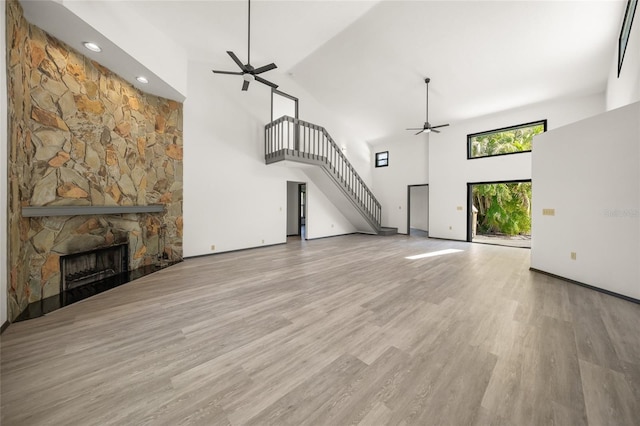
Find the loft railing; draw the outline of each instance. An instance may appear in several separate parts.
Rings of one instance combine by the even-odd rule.
[[[350,163],[342,151],[331,137],[324,127],[287,116],[284,116],[266,125],[265,130],[265,156],[267,160],[285,152],[290,156],[322,162],[325,167],[342,183],[344,189],[359,206],[361,211],[377,229],[380,229],[381,219],[381,205]]]

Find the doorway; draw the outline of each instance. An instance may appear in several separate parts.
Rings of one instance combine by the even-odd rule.
[[[429,188],[428,184],[419,184],[417,185],[408,185],[407,218],[407,235],[411,236],[428,237],[429,223]]]
[[[306,240],[306,223],[307,201],[306,183],[298,184],[298,195],[299,203],[298,201],[299,211],[298,215],[299,219],[298,233],[301,239]]]
[[[304,241],[306,238],[306,232],[307,202],[306,183],[302,182],[297,182],[287,181],[287,206],[286,215],[287,237],[298,237]]]
[[[531,194],[532,184],[530,180],[515,180],[467,183],[467,210],[468,214],[467,227],[467,241],[471,242],[523,248],[531,248]]]

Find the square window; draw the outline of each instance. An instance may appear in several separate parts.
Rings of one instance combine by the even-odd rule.
[[[375,154],[375,167],[384,167],[388,166],[388,162],[389,156],[388,151],[383,151],[385,152],[379,152]]]

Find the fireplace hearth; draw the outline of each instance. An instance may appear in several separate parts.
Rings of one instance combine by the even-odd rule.
[[[61,283],[61,293],[89,284],[104,280],[128,271],[128,244],[119,244],[107,247],[84,252],[71,254],[60,257]]]

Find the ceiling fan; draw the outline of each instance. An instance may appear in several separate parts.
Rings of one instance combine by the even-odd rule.
[[[243,64],[235,54],[231,51],[227,51],[228,54],[238,66],[242,72],[232,71],[211,70],[215,73],[221,74],[242,75],[244,82],[243,80],[242,90],[247,92],[250,82],[254,81],[254,80],[269,86],[275,89],[279,86],[262,78],[258,75],[276,68],[278,67],[273,63],[258,68],[254,68],[250,63],[250,18],[251,0],[248,0],[248,45],[247,64]]]
[[[435,129],[448,126],[450,125],[448,124],[433,126],[432,127],[428,120],[428,107],[429,103],[428,101],[429,91],[428,86],[430,81],[430,77],[425,79],[426,87],[426,120],[422,128],[409,128],[406,130],[420,130],[414,135],[418,135],[422,133],[429,133],[431,132],[440,133],[440,131]]]

